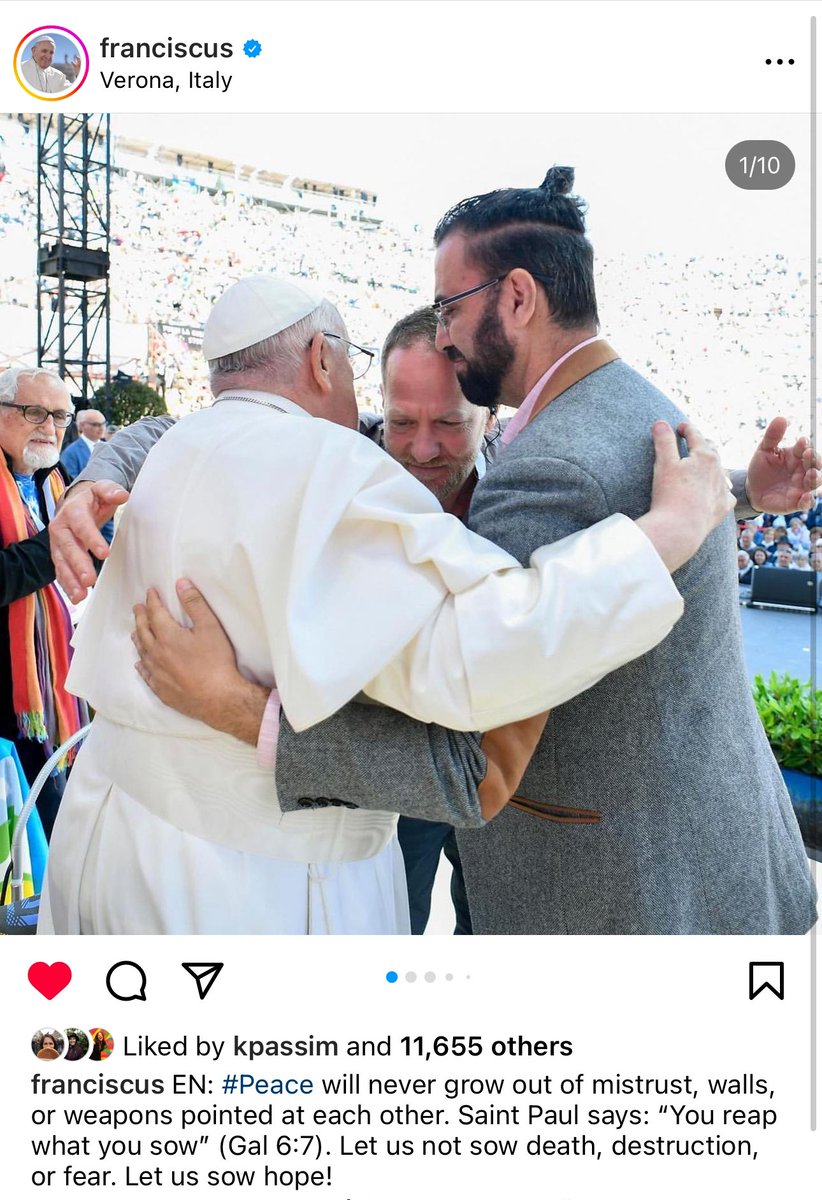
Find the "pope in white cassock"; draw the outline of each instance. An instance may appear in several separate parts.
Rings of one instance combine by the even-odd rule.
[[[359,433],[346,329],[336,308],[300,284],[259,275],[232,285],[217,302],[203,335],[216,403],[180,421],[149,454],[76,638],[68,686],[96,709],[92,731],[75,764],[54,831],[41,909],[40,933],[408,933],[405,877],[392,814],[333,807],[283,815],[277,805],[272,771],[259,763],[254,749],[162,705],[135,670],[132,609],[152,586],[181,621],[174,581],[185,575],[204,591],[236,650],[239,668],[251,681],[278,688],[283,708],[297,730],[319,722],[360,692],[422,720],[465,730],[486,730],[539,713],[568,699],[665,638],[683,608],[670,576],[732,506],[718,466],[672,458],[659,476],[652,511],[636,523],[620,515],[535,553],[528,569],[442,512],[430,491]]]
[[[34,89],[43,94],[54,94],[69,90],[74,86],[64,73],[52,66],[56,43],[51,37],[43,36],[31,46],[31,57],[22,62],[20,68],[24,80]],[[79,56],[75,56],[73,63],[75,74],[80,71],[81,63]]]

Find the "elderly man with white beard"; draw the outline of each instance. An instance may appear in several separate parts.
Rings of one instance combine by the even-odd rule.
[[[70,654],[71,620],[64,596],[57,585],[49,547],[48,524],[67,482],[58,461],[64,433],[73,418],[74,408],[66,386],[56,374],[42,369],[12,368],[0,374],[0,522],[0,603],[4,611],[0,621],[0,678],[2,685],[0,704],[0,736],[13,742],[30,784],[51,752],[84,723],[85,709],[64,688]],[[63,775],[58,772],[48,781],[37,804],[46,834],[50,834],[63,788]]]

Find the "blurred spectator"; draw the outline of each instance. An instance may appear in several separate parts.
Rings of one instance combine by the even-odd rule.
[[[753,565],[751,558],[745,550],[739,550],[737,555],[738,575],[738,584],[741,586],[748,586],[752,583]]]
[[[822,495],[817,497],[815,506],[807,512],[806,523],[809,528],[822,526]]]
[[[755,545],[754,532],[747,526],[740,531],[738,542],[738,548],[746,553],[746,555],[752,555]]]
[[[810,556],[809,563],[810,568],[816,572],[817,586],[817,603],[822,608],[822,545],[820,549],[813,551]]]
[[[794,569],[793,556],[791,548],[789,543],[780,543],[777,549],[775,560],[768,564],[771,568],[780,569]]]
[[[794,550],[802,549],[807,552],[809,550],[810,540],[808,531],[803,521],[798,517],[792,517],[789,522],[787,533],[787,537]]]
[[[102,412],[94,409],[84,409],[77,414],[78,438],[61,454],[60,461],[72,480],[84,469],[97,446],[102,442],[106,427],[105,419]],[[109,544],[113,539],[115,528],[113,519],[102,526],[101,533]]]
[[[761,544],[771,559],[775,555],[777,538],[777,532],[772,525],[768,525],[762,528],[762,540]]]

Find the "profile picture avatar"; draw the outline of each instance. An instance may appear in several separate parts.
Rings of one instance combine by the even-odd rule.
[[[18,83],[30,96],[51,101],[62,100],[76,93],[85,81],[88,74],[88,56],[85,45],[77,35],[64,27],[52,26],[42,26],[30,31],[20,41],[15,49],[14,68]]]

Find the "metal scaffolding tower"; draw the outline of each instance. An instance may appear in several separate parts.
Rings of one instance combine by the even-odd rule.
[[[37,165],[38,191],[38,364],[56,370],[64,379],[80,407],[87,406],[98,387],[110,385],[110,305],[109,280],[110,216],[110,122],[108,114],[38,114]]]

